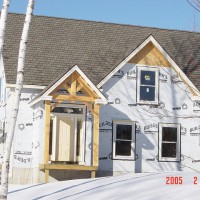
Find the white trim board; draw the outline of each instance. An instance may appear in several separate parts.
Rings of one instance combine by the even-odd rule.
[[[32,85],[23,85],[23,88],[32,89],[43,89],[47,86]],[[9,88],[15,88],[16,86],[16,84],[10,84],[6,83],[6,87]]]
[[[173,60],[162,47],[151,34],[141,45],[137,48],[124,60],[111,72],[97,85],[98,88],[102,87],[115,73],[119,70],[132,58],[140,51],[149,43],[152,42],[155,47],[159,50],[174,69],[176,71],[180,78],[184,80],[188,85],[190,87],[194,90],[197,95],[195,96],[200,96],[200,92],[199,91],[189,79],[182,71],[178,66]]]

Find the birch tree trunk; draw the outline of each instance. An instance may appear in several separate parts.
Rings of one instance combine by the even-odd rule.
[[[2,9],[1,11],[0,26],[0,56],[4,57],[2,55],[3,52],[4,42],[6,27],[7,17],[8,13],[8,9],[10,2],[10,0],[4,0],[3,3]]]
[[[8,132],[6,138],[5,151],[3,156],[2,173],[1,178],[1,182],[0,199],[7,199],[8,187],[9,164],[12,144],[14,133],[17,118],[19,107],[21,93],[23,86],[24,73],[25,57],[27,44],[29,29],[30,24],[35,2],[34,0],[29,0],[29,1],[27,9],[26,16],[23,29],[20,45],[18,60],[17,76],[16,83],[13,105],[11,113],[11,117],[10,119]]]
[[[10,3],[10,0],[4,0],[3,3],[2,9],[1,12],[0,27],[0,55],[2,54],[3,50],[4,41],[6,26],[8,12],[8,8]]]

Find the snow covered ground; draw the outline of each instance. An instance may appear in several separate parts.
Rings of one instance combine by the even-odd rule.
[[[8,200],[45,200],[49,199],[56,200],[61,200],[65,199],[70,200],[74,199],[85,200],[145,200],[160,200],[164,199],[169,200],[195,200],[193,199],[200,200],[200,173],[192,172],[165,172],[163,173],[145,173],[129,174],[113,177],[107,177],[92,179],[88,179],[74,180],[50,183],[46,184],[30,185],[19,186],[13,185],[9,185],[9,191]]]

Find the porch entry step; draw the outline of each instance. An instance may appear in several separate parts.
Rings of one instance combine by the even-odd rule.
[[[55,164],[68,165],[78,165],[79,163],[80,162],[66,161],[51,161],[50,165],[51,164]]]

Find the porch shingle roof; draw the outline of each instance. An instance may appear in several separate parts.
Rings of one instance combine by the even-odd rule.
[[[67,69],[67,67],[73,67],[76,63],[84,73],[89,77],[92,82],[96,85],[114,68],[145,40],[149,35],[153,36],[189,78],[200,91],[200,33],[185,31],[162,29],[137,26],[116,24],[90,21],[59,18],[39,16],[33,16],[29,36],[26,58],[24,84],[29,85],[39,85],[46,86]],[[25,15],[19,14],[9,13],[6,33],[5,48],[3,55],[4,59],[6,76],[6,83],[15,84],[19,45]]]

